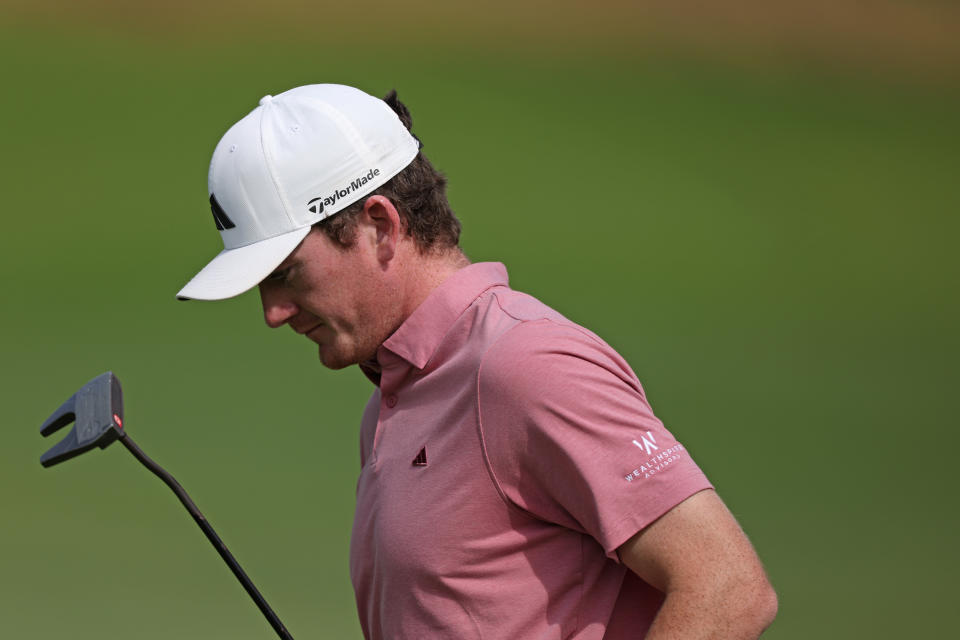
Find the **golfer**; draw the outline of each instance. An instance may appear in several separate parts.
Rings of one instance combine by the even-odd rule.
[[[755,638],[772,622],[777,600],[751,544],[688,452],[653,414],[640,383],[626,362],[600,338],[530,296],[511,289],[502,263],[471,263],[458,246],[460,226],[445,197],[446,180],[422,154],[408,112],[393,92],[382,101],[349,86],[310,85],[263,98],[254,110],[228,130],[215,149],[209,172],[210,205],[225,248],[179,292],[180,299],[226,299],[258,286],[266,323],[275,329],[286,325],[316,345],[321,363],[334,370],[357,364],[374,385],[360,424],[360,468],[350,554],[350,569],[363,634],[370,640]],[[548,216],[548,209],[523,214]]]

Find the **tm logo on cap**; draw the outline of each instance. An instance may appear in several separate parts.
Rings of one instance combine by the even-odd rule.
[[[308,210],[312,213],[318,214],[322,214],[324,209],[324,197],[316,197],[308,202]],[[312,204],[316,202],[318,204]]]
[[[236,226],[224,211],[216,199],[214,194],[211,194],[210,199],[211,210],[218,230],[222,231],[226,229],[231,229]]]

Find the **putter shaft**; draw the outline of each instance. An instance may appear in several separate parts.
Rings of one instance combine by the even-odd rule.
[[[150,458],[135,444],[128,434],[124,433],[118,438],[128,450],[145,466],[158,477],[174,492],[220,555],[274,629],[283,640],[292,640],[292,637],[258,590],[186,492],[173,476]]]

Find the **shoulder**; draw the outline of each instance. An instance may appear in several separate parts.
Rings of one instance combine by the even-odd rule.
[[[628,365],[609,345],[587,330],[572,323],[538,320],[517,324],[490,346],[478,376],[478,426],[486,463],[496,486],[508,502],[541,519],[591,534],[610,553],[627,538],[694,491],[710,486],[701,472],[653,412],[640,384]]]
[[[592,332],[559,316],[522,320],[505,332],[487,348],[481,360],[478,376],[479,392],[504,397],[561,393],[578,388],[582,390],[598,384],[622,385],[642,394],[640,384],[627,362],[611,347]]]
[[[608,345],[588,330],[567,321],[537,320],[518,324],[500,337],[487,351],[478,373],[477,404],[479,428],[491,466],[504,472],[503,477],[515,477],[541,466],[547,475],[556,475],[562,468],[557,459],[569,459],[571,450],[598,451],[609,442],[617,450],[624,441],[629,445],[637,428],[660,425],[646,400],[641,384],[625,361]]]

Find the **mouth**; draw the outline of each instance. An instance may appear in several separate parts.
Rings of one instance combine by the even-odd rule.
[[[324,325],[321,321],[312,325],[307,325],[303,327],[299,327],[291,325],[291,327],[297,334],[309,337],[309,334]]]
[[[322,322],[315,325],[302,332],[302,335],[315,342],[317,341],[314,336],[310,335],[319,329],[325,326]]]

